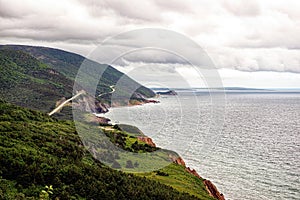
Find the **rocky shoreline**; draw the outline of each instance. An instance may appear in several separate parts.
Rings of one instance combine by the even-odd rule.
[[[180,157],[174,158],[176,157],[172,158],[174,164],[180,165],[186,168],[184,169],[191,174],[202,180],[203,180],[203,182],[207,191],[211,197],[213,197],[219,200],[225,200],[225,198],[223,194],[219,192],[216,186],[209,180],[204,179],[198,174],[196,170],[186,166],[185,161]],[[151,138],[147,137],[144,137],[147,139],[140,140],[152,146],[156,147],[155,143],[153,142]]]
[[[219,200],[225,200],[225,198],[223,194],[219,192],[216,186],[209,180],[204,179],[200,176],[196,170],[186,166],[185,161],[180,157],[172,158],[173,163],[180,165],[184,167],[186,171],[200,179],[203,180],[203,184],[204,184],[206,189],[210,196],[215,198]],[[141,137],[138,137],[138,140],[146,143],[151,146],[156,147],[156,145],[153,141],[152,138],[145,136]],[[96,116],[97,119],[95,120],[97,121],[101,124],[109,124],[111,120],[107,118],[103,117]],[[147,103],[159,103],[159,101],[155,100],[149,100],[145,99],[145,100],[139,103],[135,104],[129,103],[128,107],[129,106],[140,105]],[[108,112],[109,111],[108,108],[107,106],[104,113]],[[118,105],[113,105],[116,106]]]

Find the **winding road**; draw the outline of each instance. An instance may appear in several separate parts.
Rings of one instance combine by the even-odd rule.
[[[61,109],[63,108],[63,106],[74,99],[83,94],[85,94],[87,93],[83,90],[80,91],[75,95],[72,97],[68,99],[62,103],[49,113],[47,114],[50,116],[57,112]],[[115,90],[114,85],[111,85],[110,87],[112,91],[110,92],[104,93],[97,96],[100,97],[106,94],[113,94],[111,93],[115,92]]]
[[[115,90],[114,85],[110,85],[112,86],[108,86],[110,87],[112,91],[110,92],[104,93],[97,96],[100,97],[106,94],[113,94],[111,93],[115,92]]]

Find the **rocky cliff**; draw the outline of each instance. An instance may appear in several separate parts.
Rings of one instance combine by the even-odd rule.
[[[204,180],[203,182],[207,190],[211,196],[219,200],[225,200],[225,198],[223,194],[219,192],[215,185],[210,181],[208,180]]]
[[[184,161],[181,157],[173,157],[172,155],[171,159],[172,157],[173,162],[179,165],[181,165],[185,167],[186,167],[186,165]]]
[[[209,195],[219,200],[225,200],[225,198],[223,194],[219,192],[217,188],[211,181],[204,179],[199,175],[195,169],[191,169],[190,167],[186,167],[185,161],[179,156],[170,155],[171,158],[173,162],[174,163],[185,167],[185,170],[191,174],[202,180]]]
[[[191,174],[202,180],[203,179],[203,182],[207,191],[208,191],[209,195],[219,200],[225,200],[225,198],[223,194],[219,192],[217,188],[211,181],[207,180],[204,179],[199,175],[195,169],[191,169],[190,167],[186,167],[186,165],[184,161],[181,157],[177,157],[179,158],[173,159],[173,162],[179,165],[181,165],[185,167],[186,171],[187,171]]]
[[[152,139],[146,136],[138,136],[137,139],[142,142],[144,142],[149,145],[153,147],[156,147],[156,145],[152,140]]]

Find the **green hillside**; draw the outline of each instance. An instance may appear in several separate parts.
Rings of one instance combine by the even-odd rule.
[[[1,78],[0,83],[0,98],[24,107],[48,112],[54,108],[56,103],[63,98],[70,98],[72,95],[74,82],[78,69],[85,58],[79,55],[61,50],[42,47],[36,47],[12,45],[2,45],[0,48],[0,74]],[[96,97],[100,94],[106,93],[111,91],[111,86],[116,84],[121,79],[123,83],[116,88],[117,92],[114,94],[119,102],[123,102],[126,96],[133,95],[133,99],[139,94],[145,97],[149,97],[154,96],[154,92],[146,87],[142,86],[127,76],[113,68],[104,64],[100,64],[90,60],[85,60],[88,64],[92,65],[96,68],[101,68],[106,69],[103,74],[97,86]],[[110,97],[109,94],[97,99],[98,102],[110,103]],[[129,90],[132,88],[139,88],[133,93]],[[70,108],[66,113],[70,116]]]
[[[197,177],[191,173],[187,172],[185,166],[180,165],[173,163],[161,169],[150,172],[135,173],[135,175],[157,181],[164,184],[172,187],[181,192],[186,192],[195,196],[201,199],[213,200],[214,198],[210,197],[204,185],[203,181],[204,179]],[[142,153],[147,152],[152,152],[157,150],[161,148],[152,146],[144,142],[137,139],[140,136],[146,136],[136,127],[132,126],[123,124],[111,126],[108,125],[100,127],[110,139],[114,143],[121,148],[127,151]],[[115,163],[122,162],[126,162],[127,159],[124,160],[121,158],[114,160]],[[175,157],[179,155],[173,151],[164,150],[167,151]],[[152,162],[155,166],[155,160],[153,159],[149,162]],[[134,165],[130,168],[137,168]],[[128,171],[128,169],[122,169]]]
[[[0,97],[6,101],[15,103],[21,106],[35,109],[47,112],[56,104],[54,103],[63,97],[68,97],[72,95],[73,85],[73,81],[67,78],[63,75],[52,69],[47,65],[39,61],[32,56],[22,51],[6,50],[0,50],[0,77],[1,75],[0,84]]]
[[[104,166],[93,158],[85,149],[81,143],[80,139],[76,133],[74,125],[71,121],[59,121],[39,112],[26,109],[19,107],[0,101],[0,150],[1,154],[0,159],[0,199],[27,199],[38,199],[39,195],[46,185],[48,186],[52,185],[54,189],[51,198],[68,199],[143,199],[181,199],[185,200],[197,198],[185,193],[180,192],[168,186],[153,180],[138,176],[113,170]]]

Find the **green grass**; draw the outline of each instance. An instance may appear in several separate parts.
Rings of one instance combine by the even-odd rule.
[[[173,163],[164,168],[159,170],[159,172],[164,172],[162,173],[166,175],[157,175],[160,174],[156,171],[157,172],[143,173],[137,173],[136,175],[148,178],[170,186],[181,192],[186,192],[192,195],[194,195],[200,198],[201,199],[213,200],[215,198],[210,197],[205,189],[205,187],[203,183],[203,179],[200,179],[191,174],[186,171],[184,166],[178,165],[174,163]]]
[[[140,164],[139,169],[133,168],[120,168],[123,170],[130,172],[134,172],[136,175],[160,182],[161,183],[168,185],[181,192],[186,192],[190,194],[198,197],[202,199],[212,200],[213,198],[209,196],[207,192],[203,183],[203,179],[200,179],[186,171],[184,166],[179,165],[174,163],[170,164],[169,162],[165,160],[165,153],[163,152],[157,151],[155,159],[146,159],[141,163],[137,157],[129,154],[121,157],[121,159],[116,159],[117,162],[124,166],[128,160],[132,161],[134,163],[136,162]],[[112,135],[118,135],[122,136],[124,140],[126,145],[121,148],[141,153],[150,152],[146,150],[142,150],[134,151],[136,150],[133,146],[133,144],[138,143],[142,145],[146,143],[138,141],[137,136],[144,136],[144,134],[136,127],[129,125],[121,124],[111,126],[102,126],[103,130],[108,129],[106,132],[108,136],[112,137]],[[143,173],[136,173],[136,171],[141,170],[139,171],[145,170],[148,168],[153,168],[162,164],[165,163],[166,167],[157,170],[153,172]],[[118,140],[111,140],[113,142],[118,144]],[[159,148],[154,149],[158,150]],[[173,152],[173,154],[177,154]]]

